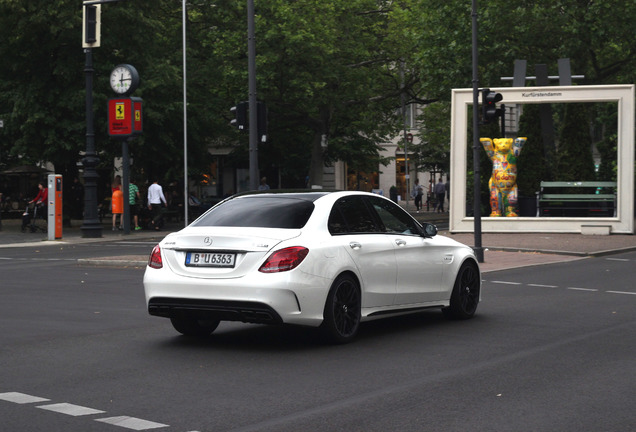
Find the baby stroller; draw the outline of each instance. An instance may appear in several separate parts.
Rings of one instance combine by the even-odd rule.
[[[28,203],[22,216],[22,220],[21,231],[26,233],[27,229],[31,232],[36,232],[38,231],[45,232],[48,230],[46,228],[36,225],[38,214],[38,208],[40,212],[44,211],[42,207],[34,204],[30,205]]]

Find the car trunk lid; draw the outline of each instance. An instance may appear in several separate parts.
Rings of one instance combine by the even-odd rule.
[[[300,230],[260,228],[188,227],[181,231],[168,236],[160,243],[165,263],[176,273],[183,276],[205,278],[239,278],[251,271],[256,271],[268,254],[279,244],[283,241],[294,238],[300,234]]]

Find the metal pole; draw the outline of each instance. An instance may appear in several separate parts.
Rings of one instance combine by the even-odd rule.
[[[408,148],[407,141],[408,143],[407,132],[407,124],[406,107],[405,100],[406,96],[404,92],[404,86],[405,88],[404,79],[404,62],[402,59],[401,64],[401,84],[402,90],[401,95],[401,99],[403,122],[403,134],[405,161],[405,182],[406,186],[405,201],[405,206],[408,211],[408,199],[410,192],[410,188]]]
[[[258,155],[257,113],[256,69],[255,52],[255,16],[254,0],[248,0],[247,6],[248,22],[248,86],[249,96],[248,100],[249,106],[249,158],[250,190],[256,190],[259,182]]]
[[[86,149],[85,156],[82,160],[84,171],[85,188],[84,209],[84,216],[82,228],[82,237],[87,238],[97,238],[102,237],[102,227],[98,218],[97,187],[97,180],[98,176],[96,168],[99,162],[95,149],[94,119],[93,108],[93,71],[92,48],[85,48],[86,59],[85,64],[86,89],[85,93],[86,113]]]
[[[122,139],[122,167],[123,175],[122,182],[123,204],[122,226],[124,230],[124,234],[130,234],[130,212],[129,195],[130,173],[129,143],[130,138]]]
[[[482,247],[481,228],[481,209],[480,186],[480,163],[479,120],[479,90],[478,67],[478,34],[477,11],[477,0],[472,0],[472,57],[473,63],[472,67],[473,89],[473,153],[474,187],[473,203],[474,215],[474,249],[478,262],[484,263],[484,252]]]
[[[188,224],[188,202],[189,197],[188,188],[188,161],[187,154],[188,150],[187,133],[187,95],[186,90],[187,86],[186,63],[186,0],[183,0],[182,5],[182,30],[183,32],[182,37],[183,49],[182,47],[183,55],[183,122],[184,156],[184,221],[186,227]]]

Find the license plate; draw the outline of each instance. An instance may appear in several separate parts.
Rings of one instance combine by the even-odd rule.
[[[196,252],[187,252],[186,257],[185,266],[202,267],[226,267],[233,268],[235,264],[236,254],[232,253],[218,253]]]

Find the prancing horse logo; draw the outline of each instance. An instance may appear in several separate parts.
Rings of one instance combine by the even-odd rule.
[[[211,237],[205,237],[203,241],[205,245],[210,246],[212,244],[213,240]]]

